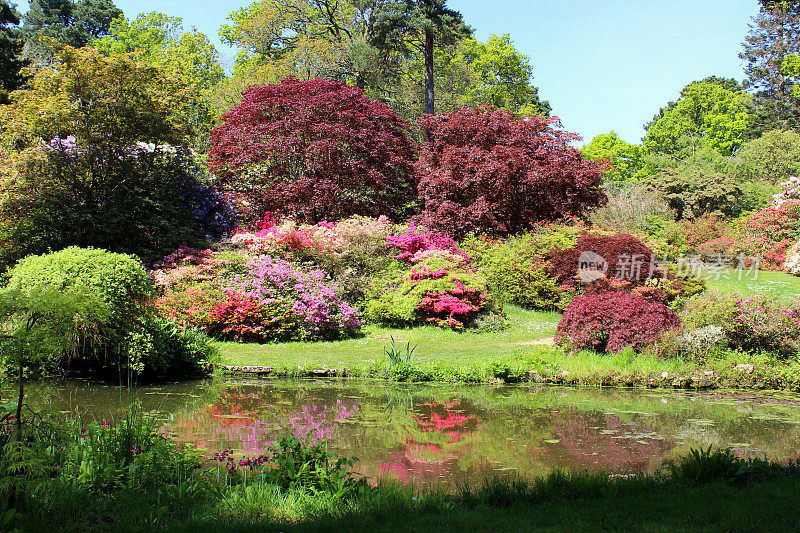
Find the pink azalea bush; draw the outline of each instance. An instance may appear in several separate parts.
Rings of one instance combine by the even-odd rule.
[[[461,262],[453,262],[440,259],[428,259],[405,270],[396,271],[390,275],[375,280],[365,311],[369,319],[386,325],[407,326],[424,322],[455,329],[461,329],[467,326],[481,314],[491,310],[491,301],[487,292],[485,278],[477,271]]]

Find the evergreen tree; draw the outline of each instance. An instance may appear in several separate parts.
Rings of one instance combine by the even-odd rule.
[[[372,39],[375,46],[382,50],[394,50],[411,56],[414,50],[421,52],[424,58],[425,68],[425,114],[435,114],[434,47],[436,43],[440,45],[454,44],[460,39],[470,35],[472,31],[463,21],[462,15],[446,6],[446,0],[402,0],[388,2],[381,7],[376,19]]]
[[[21,56],[24,44],[19,27],[19,14],[16,10],[14,5],[9,3],[5,0],[0,0],[0,104],[9,104],[8,93],[21,87],[25,80],[21,73],[21,69],[27,64]]]
[[[781,1],[765,2],[764,6],[754,18],[739,57],[745,61],[745,72],[748,78],[743,85],[756,94],[757,119],[753,133],[759,134],[772,129],[800,129],[800,101],[792,95],[793,80],[780,69],[787,56],[800,52],[800,12],[796,2]]]
[[[47,38],[52,39],[59,43],[77,48],[83,47],[98,38],[109,35],[112,20],[121,15],[122,11],[115,6],[112,0],[80,0],[76,2],[69,0],[31,0],[29,9],[25,16],[23,28],[26,42],[24,53],[26,57],[39,64],[46,63],[54,56],[52,41],[48,42]]]

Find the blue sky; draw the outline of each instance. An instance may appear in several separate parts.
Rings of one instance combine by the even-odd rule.
[[[638,143],[643,134],[642,126],[667,102],[676,98],[680,89],[689,82],[713,75],[742,79],[744,75],[738,53],[752,16],[758,12],[757,0],[507,0],[449,0],[449,6],[460,11],[482,41],[492,34],[510,34],[518,49],[531,58],[534,70],[534,84],[540,88],[540,96],[549,101],[567,129],[581,134],[588,143],[594,135],[614,130],[626,141]],[[195,26],[216,42],[224,60],[231,61],[235,51],[220,45],[217,31],[230,12],[251,2],[247,1],[137,0],[114,0],[128,17],[155,10],[183,18],[185,27]],[[18,2],[21,13],[27,11],[27,2]]]

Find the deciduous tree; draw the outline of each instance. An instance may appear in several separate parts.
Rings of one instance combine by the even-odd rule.
[[[564,217],[581,215],[586,208],[603,204],[605,197],[600,188],[603,175],[597,164],[584,160],[580,152],[569,145],[579,136],[559,130],[559,120],[535,115],[525,119],[519,119],[507,112],[488,106],[472,109],[466,108],[444,115],[422,117],[419,125],[433,137],[424,146],[416,166],[419,180],[418,191],[424,210],[418,220],[434,230],[458,237],[475,232],[510,234],[530,228],[538,222],[555,220]]]
[[[218,176],[222,186],[240,194],[263,209],[311,222],[336,219],[355,214],[373,216],[384,214],[394,218],[402,218],[414,199],[413,180],[413,161],[415,146],[406,136],[408,126],[385,104],[365,97],[362,89],[337,81],[319,80],[299,81],[290,77],[279,84],[248,88],[244,95],[242,103],[223,117],[222,122],[212,133],[209,166]]]

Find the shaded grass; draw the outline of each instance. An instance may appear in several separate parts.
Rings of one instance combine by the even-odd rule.
[[[779,474],[741,487],[720,478],[699,485],[677,481],[661,475],[614,478],[604,474],[573,474],[555,472],[528,483],[512,479],[489,478],[482,486],[450,494],[434,490],[421,492],[399,485],[381,485],[346,502],[326,496],[293,491],[284,492],[271,485],[256,483],[226,489],[216,497],[183,501],[158,499],[158,495],[124,492],[113,497],[92,499],[89,503],[78,497],[84,506],[83,518],[73,522],[59,520],[62,508],[75,508],[70,502],[79,496],[69,491],[57,498],[54,490],[48,491],[55,501],[40,501],[44,507],[25,518],[24,530],[96,531],[107,530],[134,531],[292,531],[533,531],[795,531],[800,525],[800,478]]]

